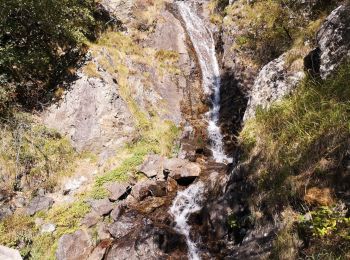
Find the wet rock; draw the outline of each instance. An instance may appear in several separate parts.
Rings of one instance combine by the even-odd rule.
[[[111,247],[106,256],[106,259],[110,260],[115,259],[121,260],[132,259],[170,259],[187,259],[187,246],[184,237],[178,234],[168,227],[156,227],[151,223],[145,221],[140,227],[121,239],[116,241],[116,243]]]
[[[22,260],[22,258],[19,251],[14,249],[10,248],[0,245],[0,259],[3,260]]]
[[[38,196],[33,199],[32,200],[28,206],[27,210],[27,214],[28,214],[31,216],[35,214],[37,212],[42,210],[46,210],[50,208],[53,205],[54,201],[52,198],[44,196]]]
[[[149,155],[145,161],[141,166],[138,171],[144,174],[149,178],[155,177],[155,176],[159,175],[163,175],[163,163],[165,159],[164,157],[157,155]],[[162,176],[159,177],[162,178]]]
[[[341,64],[346,58],[350,57],[350,15],[349,17],[350,9],[350,4],[345,4],[340,6],[331,13],[327,18],[325,22],[322,26],[317,35],[317,39],[318,47],[320,50],[320,74],[322,78],[325,78]]]
[[[86,232],[82,230],[79,230],[74,233],[70,234],[66,234],[61,237],[58,242],[58,247],[56,253],[57,260],[68,260],[87,259],[92,249],[92,244],[90,238],[90,236]]]
[[[93,200],[89,202],[93,210],[100,216],[108,215],[113,209],[114,205],[112,202],[110,202],[108,198],[104,198],[106,199]]]
[[[69,180],[68,181],[64,186],[63,190],[63,194],[67,194],[71,192],[76,190],[81,187],[82,184],[87,181],[87,178],[83,176],[79,176],[81,177],[75,179]]]
[[[121,198],[121,197],[127,193],[129,185],[126,183],[118,182],[115,182],[111,183],[107,183],[105,186],[105,187],[109,192],[109,199],[112,201],[116,201]]]
[[[41,227],[41,233],[53,233],[56,229],[56,225],[52,223],[45,223],[47,224],[43,224]]]
[[[173,159],[169,159],[165,160],[164,165],[164,171],[171,177],[176,180],[178,180],[182,178],[194,177],[198,177],[201,173],[201,169],[199,165],[195,163],[187,161],[187,160],[176,158],[171,158]]]
[[[167,183],[167,192],[173,192],[177,190],[178,189],[178,185],[176,181],[172,178],[168,178]]]
[[[110,214],[111,218],[115,221],[117,221],[120,216],[124,213],[125,209],[125,204],[123,203],[118,203],[115,207]]]
[[[113,223],[108,226],[108,231],[113,237],[117,239],[122,237],[129,233],[132,229],[136,227],[139,223],[137,223],[138,219],[138,217],[136,213],[132,212],[129,211],[121,216],[117,221]]]
[[[256,109],[260,106],[260,107],[265,108],[269,106],[272,102],[279,100],[290,93],[294,89],[304,76],[304,72],[300,71],[292,71],[288,69],[288,66],[286,66],[286,62],[287,52],[278,58],[272,61],[263,67],[256,79],[252,88],[249,99],[246,111],[245,110],[244,119],[245,121],[250,118],[254,117]]]
[[[87,227],[91,227],[97,224],[100,219],[100,215],[97,213],[95,212],[97,211],[93,211],[89,213],[85,215],[85,216],[81,222],[81,224],[86,226]]]
[[[135,205],[131,206],[132,208],[137,210],[137,211],[142,213],[144,214],[148,214],[152,212],[156,209],[161,207],[165,204],[166,200],[165,198],[157,197],[149,197]]]

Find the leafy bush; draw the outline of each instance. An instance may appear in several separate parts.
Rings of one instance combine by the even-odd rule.
[[[93,38],[99,25],[94,18],[95,6],[95,0],[89,0],[85,1],[75,0],[70,1],[62,0],[0,0],[0,65],[1,77],[8,83],[16,83],[17,87],[17,98],[25,104],[35,104],[38,99],[46,93],[48,85],[62,76],[66,71],[69,66],[73,66],[81,54],[85,51],[84,46],[87,38]],[[0,81],[0,85],[7,84]]]

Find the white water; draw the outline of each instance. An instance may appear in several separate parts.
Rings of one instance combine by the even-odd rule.
[[[194,260],[201,260],[195,243],[191,240],[190,235],[190,227],[187,222],[190,215],[200,210],[202,205],[200,205],[202,198],[204,188],[204,184],[202,182],[198,182],[193,184],[183,191],[179,192],[174,200],[172,205],[170,209],[170,212],[174,218],[176,225],[175,227],[176,231],[184,235],[186,239],[186,241],[188,248],[188,255],[189,259]]]
[[[179,12],[185,24],[187,32],[191,40],[197,55],[202,73],[203,88],[206,94],[213,96],[212,100],[213,106],[208,115],[208,136],[211,143],[211,148],[215,162],[228,163],[232,162],[232,158],[227,157],[224,150],[222,141],[223,137],[221,133],[219,125],[220,99],[220,84],[221,86],[220,71],[215,50],[215,43],[211,32],[199,16],[193,11],[188,3],[182,1],[177,3]]]

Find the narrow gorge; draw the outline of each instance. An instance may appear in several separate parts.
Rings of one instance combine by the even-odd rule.
[[[90,0],[86,1],[0,0],[0,260],[45,260],[202,259],[350,259],[350,127],[350,2],[346,0],[281,1],[277,0]]]

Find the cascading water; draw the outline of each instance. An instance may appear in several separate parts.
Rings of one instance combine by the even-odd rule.
[[[213,153],[213,157],[217,163],[232,162],[232,158],[226,157],[223,147],[222,138],[223,138],[218,125],[219,121],[220,105],[220,70],[216,56],[214,40],[212,34],[198,15],[192,11],[189,4],[183,1],[177,3],[178,10],[185,25],[188,34],[194,47],[199,61],[202,74],[203,87],[206,94],[212,96],[213,107],[208,114],[208,137],[211,142],[211,149]],[[178,193],[170,209],[170,212],[174,218],[176,224],[175,229],[185,236],[188,249],[189,258],[193,260],[200,260],[200,254],[197,248],[195,242],[190,239],[190,227],[188,223],[188,219],[190,215],[200,210],[204,191],[204,183],[199,181],[191,185],[185,190]]]
[[[203,87],[206,94],[213,96],[212,101],[213,106],[208,115],[208,136],[211,143],[211,148],[215,162],[225,162],[229,163],[232,162],[232,158],[230,158],[226,155],[223,147],[222,136],[219,125],[220,101],[220,85],[221,87],[220,71],[215,50],[215,44],[212,33],[206,26],[202,19],[193,11],[188,3],[182,1],[177,3],[178,9],[186,27],[186,30],[191,40],[197,55],[199,61],[202,74]]]
[[[198,251],[195,244],[190,237],[190,227],[187,222],[190,215],[200,210],[202,205],[200,205],[204,188],[204,184],[201,182],[196,182],[183,191],[179,192],[174,200],[172,205],[170,209],[170,212],[173,216],[176,224],[175,228],[177,231],[185,236],[188,249],[188,254],[190,259],[195,260],[199,260],[200,258]]]

